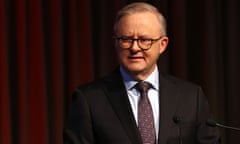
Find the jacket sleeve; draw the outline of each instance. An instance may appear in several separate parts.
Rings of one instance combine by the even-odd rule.
[[[197,142],[200,144],[216,144],[220,143],[220,136],[219,129],[215,127],[208,126],[206,123],[206,122],[208,119],[212,119],[212,117],[208,103],[208,102],[201,88],[200,87],[198,91],[197,102],[197,134],[196,132]]]
[[[64,132],[64,144],[92,144],[94,143],[94,139],[93,135],[91,119],[91,115],[90,113],[88,104],[85,98],[83,93],[79,90],[76,90],[73,95],[72,108],[71,106],[69,117],[66,123],[65,129]]]

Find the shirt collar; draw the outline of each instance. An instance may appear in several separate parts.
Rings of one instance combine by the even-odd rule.
[[[125,86],[127,90],[131,90],[136,84],[139,81],[134,80],[121,66],[120,68],[120,72],[123,78]],[[152,84],[153,88],[157,90],[159,90],[159,74],[157,66],[156,66],[154,70],[149,77],[146,77],[148,78],[143,81],[146,81]]]

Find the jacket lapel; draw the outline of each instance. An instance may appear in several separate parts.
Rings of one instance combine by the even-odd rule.
[[[174,82],[174,80],[172,80],[163,76],[164,75],[160,75],[160,115],[159,134],[159,139],[158,143],[166,143],[167,139],[166,139],[170,134],[170,127],[173,123],[173,118],[176,110],[177,100],[177,90],[176,85]]]
[[[119,70],[116,70],[114,73],[105,79],[106,84],[105,91],[107,94],[107,96],[114,110],[122,124],[132,144],[141,144],[141,137],[136,124],[134,117],[128,97],[126,92],[125,87],[120,74]]]
[[[122,124],[124,129],[130,140],[132,144],[140,144],[142,143],[140,134],[137,127],[133,114],[129,100],[120,74],[119,70],[116,70],[113,74],[105,78],[105,85],[106,83],[105,91],[110,102],[114,110]],[[166,143],[167,138],[170,134],[170,127],[173,123],[173,117],[175,114],[176,110],[178,89],[174,81],[162,75],[160,75],[160,106],[159,104],[160,114],[159,135],[159,139],[158,143]]]

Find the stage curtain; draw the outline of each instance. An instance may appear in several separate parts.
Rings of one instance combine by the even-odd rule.
[[[72,91],[80,84],[90,81],[93,77],[93,73],[91,39],[91,25],[90,20],[91,16],[89,2],[85,1],[70,0],[66,1],[54,0],[1,0],[0,3],[0,67],[0,93],[1,99],[0,108],[0,144],[62,144],[62,134],[65,115],[70,104]]]
[[[38,0],[0,0],[0,144],[62,144],[63,126],[67,117],[71,103],[71,97],[74,89],[81,85],[103,76],[115,69],[118,65],[114,45],[112,28],[115,14],[123,5],[137,0]],[[239,12],[240,1],[236,0],[153,0],[138,0],[155,4],[165,16],[168,24],[168,34],[170,41],[167,51],[161,56],[158,63],[161,71],[174,75],[182,79],[191,81],[202,86],[207,97],[215,120],[223,124],[240,127],[240,117],[239,113],[240,107],[240,65],[239,48],[240,26]],[[229,130],[221,130],[223,144],[234,144],[239,142],[239,133]]]

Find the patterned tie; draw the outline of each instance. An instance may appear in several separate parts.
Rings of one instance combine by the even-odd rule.
[[[156,136],[155,134],[154,121],[152,109],[150,102],[148,98],[148,91],[152,86],[151,84],[147,82],[141,81],[136,86],[136,87],[141,94],[141,97],[138,104],[138,127],[142,138],[143,144],[155,144]]]

